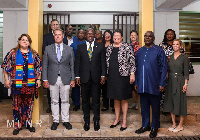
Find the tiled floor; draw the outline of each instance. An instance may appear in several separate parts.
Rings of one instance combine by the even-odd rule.
[[[149,132],[144,133],[139,135],[135,133],[135,130],[141,127],[141,117],[139,111],[129,109],[127,118],[128,122],[128,129],[122,132],[119,129],[120,125],[115,128],[108,128],[112,124],[115,117],[114,113],[110,110],[105,112],[101,112],[101,122],[100,120],[101,129],[98,131],[94,131],[93,123],[91,120],[90,130],[86,132],[83,128],[83,122],[82,109],[76,112],[72,111],[73,105],[71,105],[70,110],[70,122],[74,128],[71,130],[66,130],[61,122],[56,131],[49,130],[52,123],[52,119],[51,114],[43,113],[41,116],[41,127],[38,125],[34,125],[36,128],[36,132],[32,133],[28,131],[25,127],[16,137],[12,135],[13,128],[8,126],[7,125],[7,120],[12,120],[12,111],[11,100],[7,99],[0,102],[0,139],[7,138],[13,138],[11,139],[20,138],[25,138],[29,139],[34,138],[76,138],[93,138],[97,139],[110,138],[148,138]],[[158,133],[158,138],[178,138],[179,136],[190,137],[190,136],[199,138],[200,134],[200,97],[188,97],[188,115],[184,123],[184,131],[177,133],[170,132],[166,129],[171,125],[170,116],[165,116],[161,115],[161,127]],[[44,110],[47,108],[45,106]],[[92,116],[91,119],[92,121]]]

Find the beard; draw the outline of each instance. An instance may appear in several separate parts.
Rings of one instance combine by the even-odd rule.
[[[71,37],[72,35],[72,33],[66,33],[68,34],[66,35]]]

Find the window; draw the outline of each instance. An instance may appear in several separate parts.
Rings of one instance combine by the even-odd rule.
[[[188,56],[189,57],[191,62],[200,62],[200,13],[186,12],[180,12],[179,15],[179,38],[184,42],[183,46],[185,47],[185,52]]]

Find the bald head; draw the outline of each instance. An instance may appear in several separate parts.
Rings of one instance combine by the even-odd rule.
[[[147,47],[151,47],[155,44],[153,43],[155,39],[154,33],[151,31],[147,31],[144,36],[144,40],[146,48]]]

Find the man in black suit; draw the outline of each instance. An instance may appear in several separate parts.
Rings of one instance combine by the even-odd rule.
[[[51,32],[44,35],[43,38],[42,54],[44,54],[45,48],[46,47],[50,45],[55,43],[55,40],[53,35],[53,31],[59,28],[60,28],[60,27],[59,23],[57,19],[53,19],[51,22],[51,27],[52,31]],[[48,113],[52,112],[51,111],[51,102],[50,93],[49,89],[47,89],[47,93],[48,103],[49,106],[46,111]],[[64,35],[63,43],[67,45],[68,43],[67,39]]]
[[[53,35],[53,31],[56,29],[60,28],[60,25],[58,20],[57,19],[53,19],[51,22],[51,29],[52,31],[51,32],[44,35],[43,38],[43,42],[42,51],[44,55],[45,47],[47,46],[55,43],[54,36]],[[63,43],[67,45],[68,45],[68,42],[66,36],[64,36]]]
[[[87,131],[90,129],[90,92],[92,96],[92,102],[94,117],[93,116],[94,126],[94,130],[97,131],[101,128],[99,123],[100,119],[100,83],[104,84],[105,80],[106,72],[105,49],[103,45],[103,44],[95,42],[94,41],[94,30],[90,28],[89,28],[86,33],[86,39],[87,39],[86,43],[81,44],[77,46],[76,56],[75,61],[75,71],[76,83],[80,86],[81,84],[82,103],[82,107],[84,115],[84,119],[85,123],[84,126],[84,130]]]

